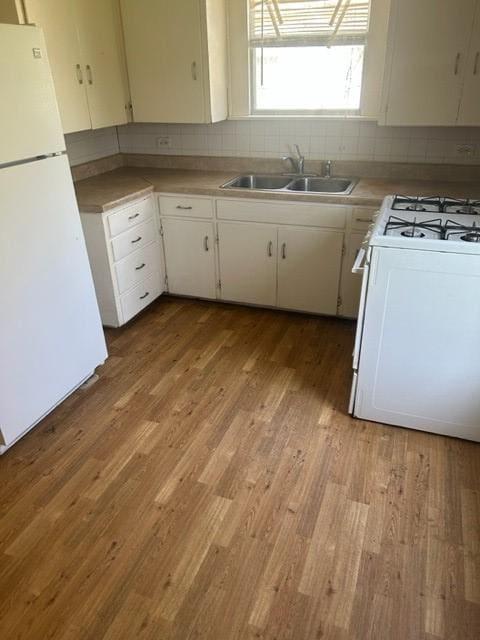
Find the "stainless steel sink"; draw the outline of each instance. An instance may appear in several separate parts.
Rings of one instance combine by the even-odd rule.
[[[238,176],[222,185],[222,188],[231,189],[241,189],[271,191],[283,191],[309,193],[322,193],[348,195],[356,184],[356,180],[349,178],[337,178],[313,176],[295,176],[268,174],[248,174]]]
[[[355,181],[349,178],[308,177],[302,177],[294,180],[289,183],[287,188],[291,191],[318,193],[325,193],[348,194],[352,191]]]
[[[221,186],[224,188],[235,188],[261,190],[278,190],[286,187],[291,182],[292,178],[288,176],[274,175],[266,175],[250,174],[248,175],[241,175]]]

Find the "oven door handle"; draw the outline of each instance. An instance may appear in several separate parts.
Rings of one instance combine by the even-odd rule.
[[[365,269],[366,248],[362,246],[358,251],[355,261],[352,268],[352,273],[357,274],[362,273]]]

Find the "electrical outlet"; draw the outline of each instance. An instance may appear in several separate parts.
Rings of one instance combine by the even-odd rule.
[[[466,157],[473,157],[475,154],[476,149],[475,144],[457,144],[455,148],[455,153],[457,156]]]
[[[169,136],[161,136],[163,137],[158,137],[156,140],[156,144],[158,148],[171,148],[171,137]]]

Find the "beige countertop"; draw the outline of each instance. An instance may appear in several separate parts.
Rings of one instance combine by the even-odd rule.
[[[75,187],[80,210],[84,212],[103,212],[128,203],[153,191],[169,193],[204,195],[218,197],[253,198],[259,199],[326,203],[376,207],[380,205],[385,196],[395,194],[427,196],[475,197],[480,199],[480,186],[478,182],[456,182],[395,179],[361,178],[350,195],[289,193],[284,191],[257,191],[233,189],[220,189],[221,185],[235,177],[239,173],[211,171],[125,167],[76,182]]]

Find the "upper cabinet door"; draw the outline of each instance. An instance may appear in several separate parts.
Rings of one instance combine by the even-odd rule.
[[[475,12],[476,0],[410,0],[395,0],[392,4],[392,13],[387,58],[386,113],[384,123],[388,125],[454,125],[457,119],[466,67],[470,32]]]
[[[480,125],[480,1],[477,1],[477,5],[475,19],[473,25],[469,54],[465,66],[465,80],[458,120],[458,125],[469,126],[476,126]]]
[[[54,81],[56,94],[64,133],[68,133],[91,128],[91,122],[85,86],[86,78],[82,63],[78,38],[75,8],[73,0],[24,0],[28,22],[33,23],[43,28],[48,52],[48,56]]]
[[[119,24],[118,5],[115,0],[75,0],[80,47],[92,125],[93,129],[127,123],[126,98],[119,39],[120,35],[117,27]]]
[[[201,31],[201,3],[196,0],[121,0],[127,60],[134,116],[135,121],[152,122],[205,122],[207,118],[206,112],[203,79],[204,70]]]

